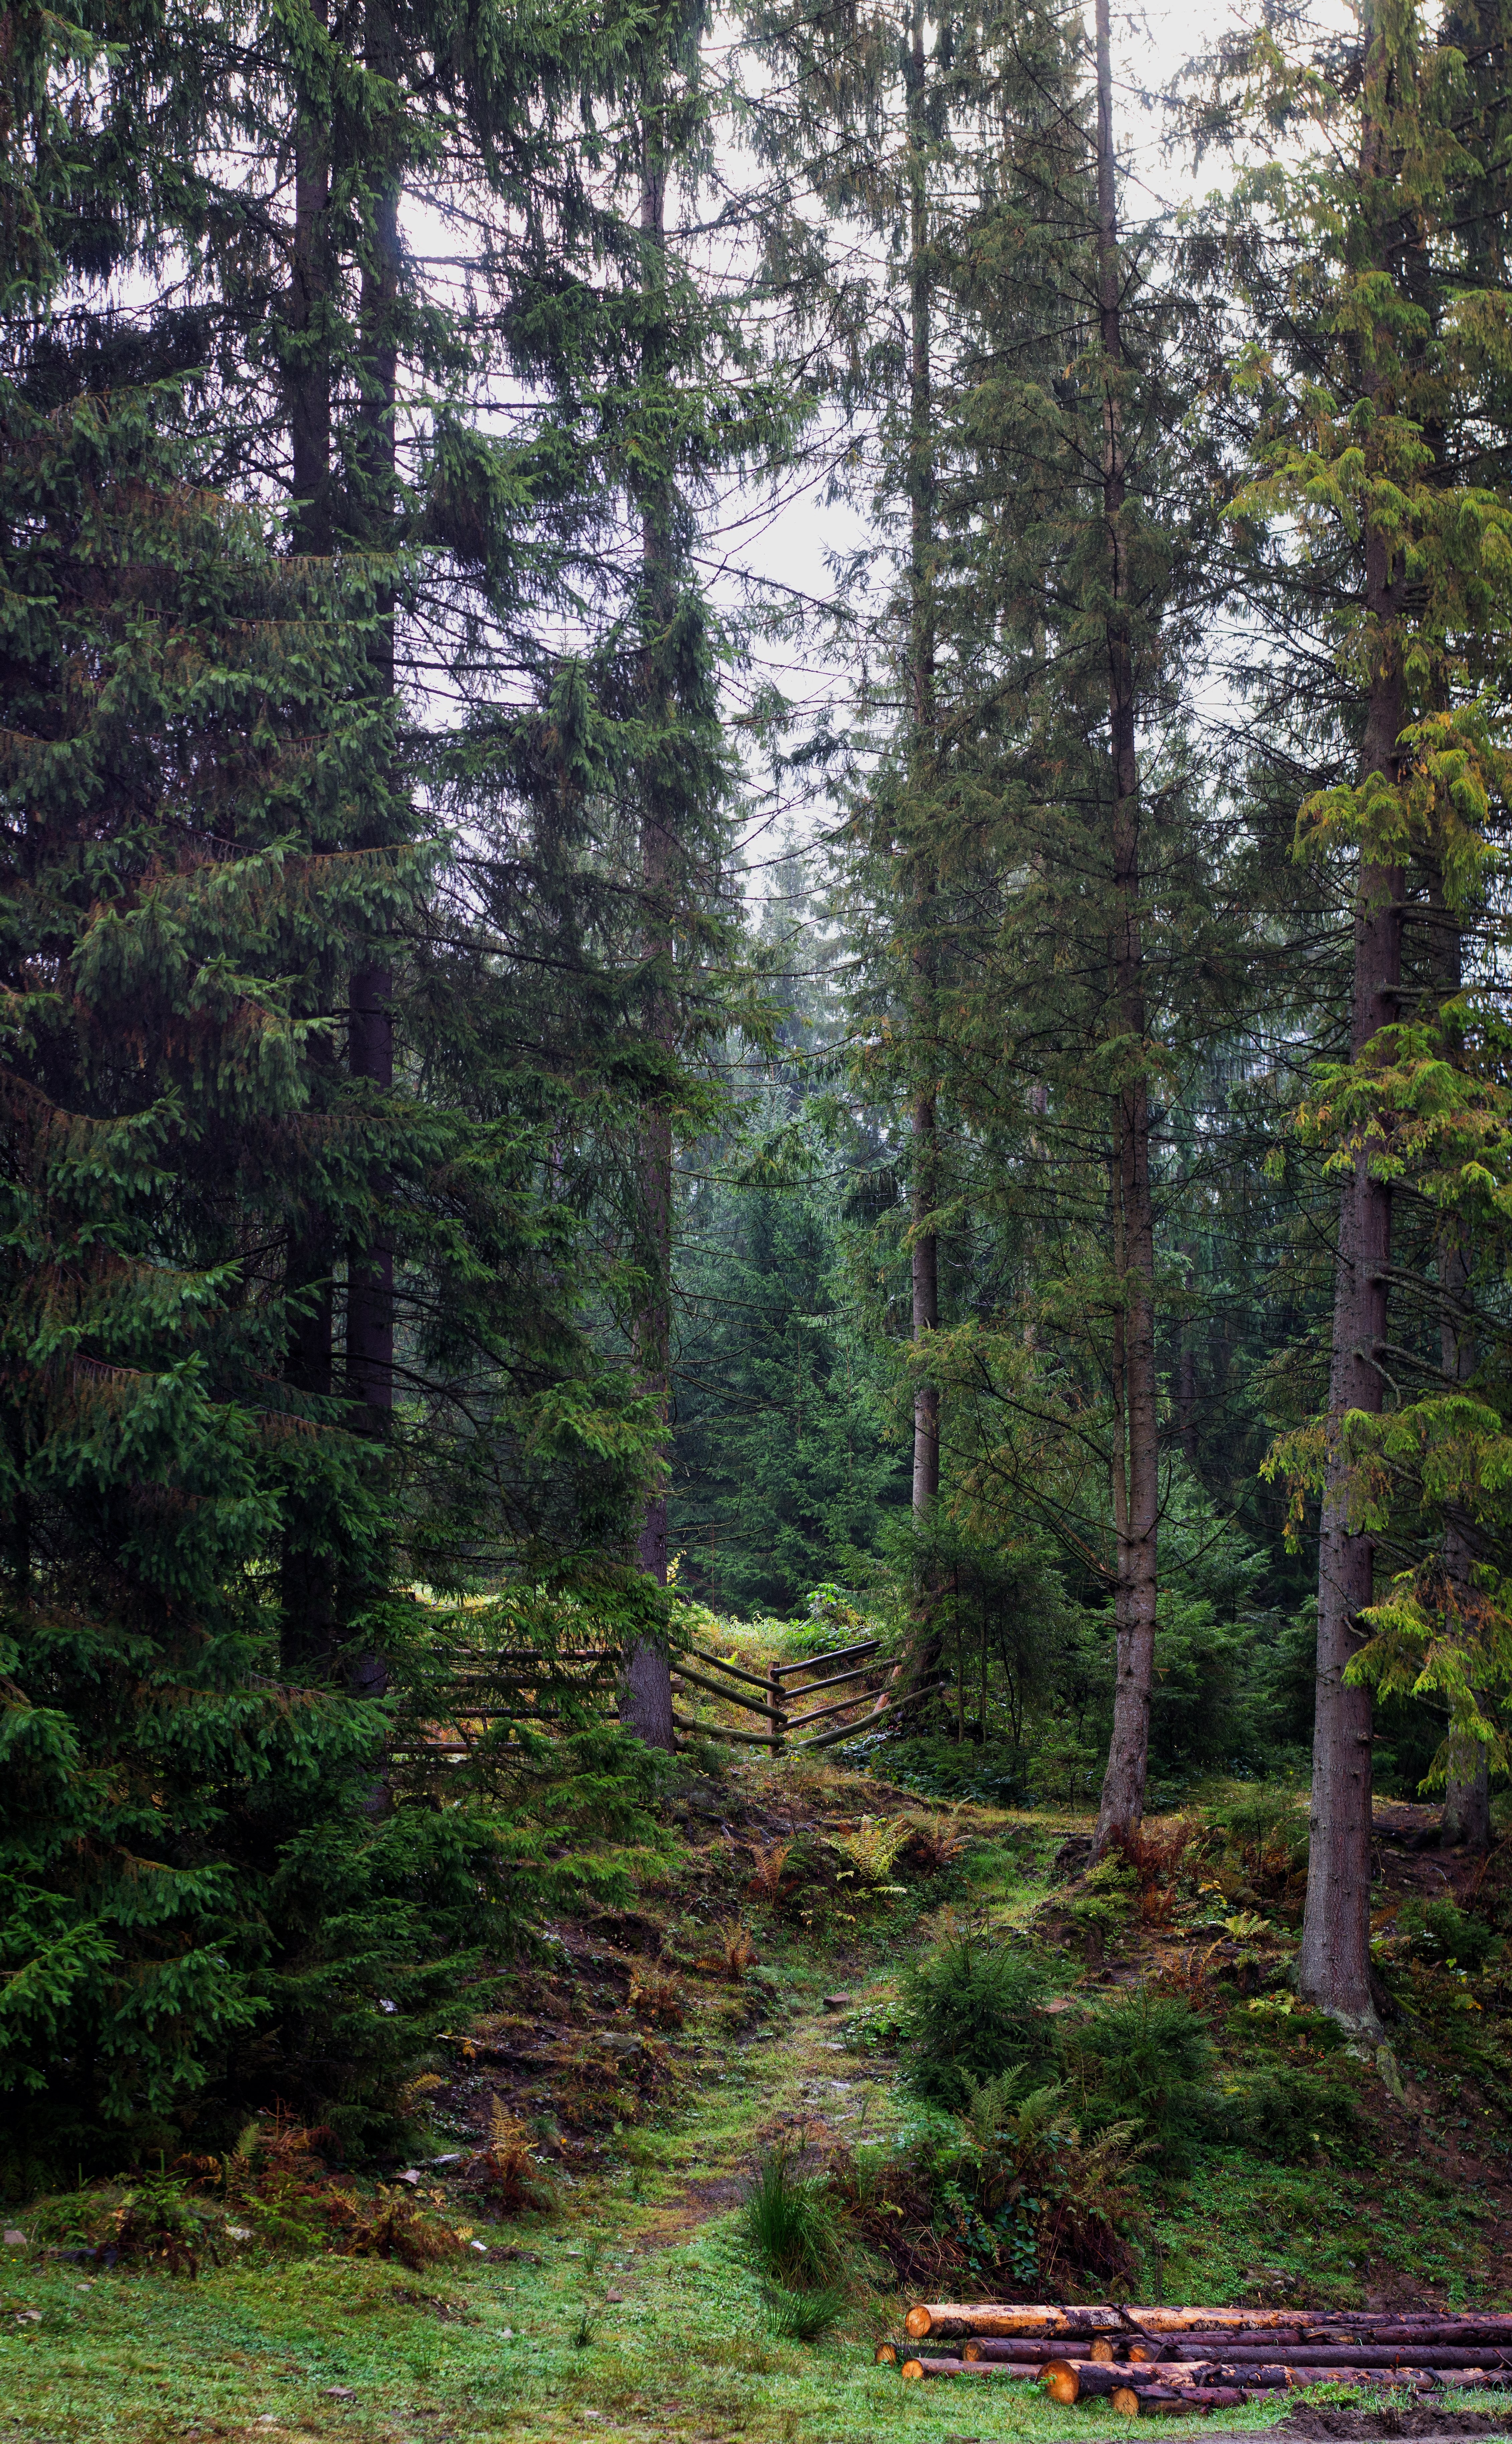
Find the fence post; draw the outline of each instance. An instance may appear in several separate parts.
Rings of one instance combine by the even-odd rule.
[[[773,1665],[771,1669],[769,1683],[769,1699],[774,1714],[772,1725],[774,1757],[783,1752],[785,1746],[786,1721],[784,1703],[785,1693],[781,1679],[779,1667]]]

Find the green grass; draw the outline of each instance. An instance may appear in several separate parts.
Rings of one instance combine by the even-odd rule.
[[[0,2434],[31,2444],[250,2436],[472,2444],[472,2439],[621,2435],[872,2444],[893,2437],[931,2444],[968,2432],[1046,2444],[1106,2434],[1117,2425],[1095,2405],[1058,2410],[1032,2385],[995,2379],[912,2384],[871,2363],[869,2343],[855,2332],[805,2348],[774,2336],[730,2216],[675,2247],[614,2267],[633,2233],[622,2221],[603,2229],[605,2271],[619,2273],[627,2300],[603,2307],[592,2343],[575,2345],[582,2291],[567,2239],[542,2238],[543,2268],[454,2269],[412,2278],[390,2267],[333,2260],[213,2272],[195,2283],[114,2272],[82,2295],[69,2275],[30,2275],[5,2295],[44,2309],[41,2326],[7,2325],[0,2342]],[[1263,2430],[1279,2412],[1262,2408],[1224,2416],[1224,2430]],[[1191,2431],[1152,2420],[1151,2435]],[[328,2387],[349,2388],[354,2399],[332,2399]]]
[[[464,2268],[413,2277],[389,2267],[338,2260],[213,2272],[195,2283],[114,2272],[82,2295],[67,2275],[32,2275],[6,2294],[44,2310],[42,2325],[7,2327],[0,2344],[0,2433],[25,2439],[133,2439],[267,2434],[267,2418],[289,2437],[562,2437],[595,2429],[632,2435],[856,2438],[856,2444],[895,2434],[929,2439],[982,2418],[987,2406],[962,2402],[960,2385],[905,2386],[893,2370],[876,2369],[858,2338],[803,2347],[774,2337],[730,2217],[636,2265],[629,2299],[604,2308],[590,2345],[574,2345],[581,2302],[573,2264],[548,2240],[541,2269]],[[992,2385],[991,2429],[1035,2438],[1088,2432],[1086,2419],[1044,2406],[1035,2389]],[[331,2399],[329,2386],[350,2388],[352,2401]]]

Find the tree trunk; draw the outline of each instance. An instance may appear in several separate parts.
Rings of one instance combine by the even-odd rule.
[[[295,212],[289,287],[286,304],[286,347],[285,378],[291,448],[293,509],[290,534],[295,553],[328,560],[333,546],[331,509],[331,367],[324,329],[330,288],[328,212],[330,166],[326,114],[310,97],[301,96],[295,137]],[[301,1489],[291,1485],[286,1505],[280,1571],[281,1666],[291,1677],[328,1667],[337,1640],[333,1559],[327,1525]],[[284,1378],[297,1392],[323,1400],[332,1395],[335,1229],[330,1213],[305,1207],[291,1217],[286,1245],[284,1289],[291,1306],[284,1366]],[[319,1043],[307,1056],[316,1071],[329,1067],[329,1050]],[[317,0],[314,15],[325,25],[325,0]]]
[[[908,484],[910,506],[910,664],[913,742],[909,774],[915,804],[932,759],[934,703],[934,639],[931,600],[934,479],[931,419],[931,294],[926,148],[924,11],[917,0],[911,12],[906,75],[910,184],[910,370]],[[936,1510],[940,1479],[940,1391],[918,1364],[939,1323],[938,1238],[931,1219],[938,1203],[938,1118],[932,1083],[917,1088],[912,1103],[912,1338],[915,1356],[912,1504],[915,1530],[927,1530]],[[913,966],[914,986],[913,1063],[933,1065],[935,959],[933,942],[935,882],[932,859],[916,843]]]
[[[1448,1214],[1440,1230],[1438,1265],[1439,1286],[1447,1304],[1441,1310],[1441,1366],[1450,1382],[1465,1383],[1474,1374],[1476,1362],[1474,1320],[1469,1290],[1468,1247],[1465,1226],[1458,1216]],[[1452,1735],[1441,1824],[1441,1844],[1484,1853],[1491,1843],[1488,1758],[1483,1742]],[[1471,1523],[1460,1506],[1450,1505],[1446,1520],[1443,1560],[1446,1609],[1459,1612],[1468,1590],[1475,1551]],[[1458,992],[1462,979],[1462,942],[1460,930],[1448,909],[1441,904],[1435,911],[1435,944],[1438,991],[1445,1001]]]
[[[1329,1402],[1330,1445],[1320,1519],[1316,1699],[1308,1882],[1298,1973],[1299,1994],[1340,2022],[1374,2034],[1379,2027],[1370,1979],[1373,1708],[1369,1689],[1347,1684],[1345,1671],[1366,1636],[1359,1618],[1374,1597],[1374,1539],[1353,1527],[1352,1472],[1341,1440],[1342,1421],[1350,1412],[1380,1413],[1387,1387],[1378,1358],[1386,1337],[1392,1191],[1375,1176],[1362,1145],[1340,1199]],[[1403,870],[1361,855],[1355,903],[1351,1040],[1352,1057],[1359,1062],[1381,1028],[1396,1020],[1401,979]],[[1373,659],[1359,776],[1399,777],[1398,741],[1404,718],[1402,657],[1397,626],[1402,607],[1402,568],[1387,537],[1374,528],[1365,536],[1365,594]],[[1380,176],[1378,130],[1369,97],[1384,73],[1384,45],[1373,31],[1366,67],[1360,180],[1366,192]]]
[[[640,1127],[637,1179],[639,1262],[644,1286],[635,1325],[636,1366],[641,1385],[653,1395],[662,1425],[661,1444],[637,1538],[636,1556],[640,1570],[661,1586],[668,1583],[669,1545],[666,1440],[671,1413],[671,1316],[673,1154],[671,1112],[659,1099],[645,1111]],[[656,975],[649,1009],[649,1032],[670,1064],[675,1049],[675,1012],[671,986],[673,949],[671,908],[675,847],[671,796],[651,750],[643,775],[640,848],[645,954]],[[645,713],[649,731],[661,736],[673,717],[667,662],[667,636],[674,609],[672,483],[663,470],[654,477],[642,504],[641,573]],[[650,1746],[670,1750],[674,1746],[670,1660],[665,1648],[642,1639],[629,1655],[618,1696],[620,1723]],[[649,103],[643,120],[640,212],[643,282],[656,300],[665,300],[666,134],[660,108]],[[664,379],[663,353],[652,313],[642,354],[642,378],[655,386]]]
[[[1116,1028],[1124,1047],[1124,1076],[1115,1116],[1116,1364],[1123,1380],[1116,1408],[1113,1482],[1116,1534],[1116,1668],[1113,1730],[1096,1835],[1097,1852],[1134,1830],[1143,1814],[1156,1625],[1158,1490],[1158,1407],[1153,1305],[1154,1237],[1150,1172],[1148,1083],[1144,1066],[1147,1026],[1140,910],[1141,857],[1134,660],[1127,607],[1130,586],[1123,525],[1126,487],[1119,388],[1122,373],[1116,170],[1113,139],[1109,0],[1097,0],[1098,319],[1106,384],[1103,451],[1103,506],[1109,561],[1109,610],[1106,639],[1114,799],[1112,834],[1116,921],[1112,958]]]
[[[1359,1618],[1374,1597],[1374,1539],[1351,1526],[1351,1471],[1337,1439],[1342,1419],[1350,1411],[1380,1412],[1386,1385],[1375,1355],[1386,1339],[1392,1205],[1390,1185],[1372,1176],[1367,1153],[1360,1151],[1341,1199],[1329,1403],[1331,1448],[1320,1523],[1316,1697],[1308,1886],[1299,1969],[1299,1993],[1343,2022],[1376,2025],[1370,1982],[1373,1708],[1369,1689],[1347,1684],[1344,1672],[1365,1638]],[[1355,920],[1353,1046],[1356,1059],[1381,1025],[1394,1020],[1401,968],[1401,871],[1362,861]],[[1379,675],[1371,703],[1366,770],[1394,770],[1394,742],[1401,727],[1400,674],[1394,666]],[[1384,562],[1384,547],[1372,544],[1373,554]]]
[[[1189,1313],[1181,1321],[1177,1359],[1174,1406],[1180,1446],[1189,1469],[1195,1474],[1198,1463],[1198,1441],[1197,1419],[1199,1386],[1193,1323]],[[1197,1275],[1198,1250],[1196,1244],[1189,1239],[1181,1249],[1186,1267],[1186,1286],[1189,1297]]]
[[[400,256],[397,222],[400,186],[398,164],[386,155],[394,139],[385,128],[379,134],[380,157],[374,165],[374,198],[360,278],[361,388],[354,453],[360,528],[368,546],[378,553],[393,549],[396,467],[397,319]],[[346,1356],[347,1388],[363,1432],[386,1435],[394,1402],[394,1262],[392,1243],[379,1226],[349,1250]],[[377,943],[351,975],[348,1046],[350,1074],[387,1092],[393,1085],[393,970],[384,946]],[[371,687],[376,697],[394,697],[396,590],[389,583],[380,588],[378,623],[371,650]],[[387,0],[369,0],[364,62],[374,78],[393,76],[395,41]],[[381,1206],[388,1183],[377,1181],[377,1200]],[[367,846],[382,846],[382,834],[366,838]]]
[[[372,201],[360,284],[360,393],[353,452],[357,521],[362,540],[376,553],[393,550],[396,481],[397,322],[401,267],[398,217],[401,180],[396,122],[379,120],[370,168]],[[390,1435],[394,1399],[394,1245],[381,1218],[391,1184],[380,1171],[373,1179],[375,1217],[348,1246],[345,1386],[358,1432],[382,1442]],[[348,1064],[350,1074],[384,1094],[392,1089],[394,1069],[393,970],[386,945],[376,941],[349,977]],[[378,586],[378,617],[370,652],[370,686],[375,698],[391,701],[395,694],[396,595],[391,582]],[[368,0],[363,61],[371,78],[392,80],[396,65],[395,25],[386,0]],[[349,1683],[359,1695],[381,1695],[389,1683],[383,1656],[364,1648],[349,1666]],[[371,1573],[350,1592],[349,1610],[379,1592],[382,1577]],[[360,845],[378,848],[387,842],[382,826],[364,836]]]
[[[331,281],[329,232],[330,157],[327,113],[313,98],[301,96],[295,137],[295,210],[292,258],[286,318],[288,334],[286,367],[295,505],[291,534],[295,551],[304,556],[327,558],[332,550],[331,479],[331,373],[326,328]],[[312,14],[322,28],[327,25],[327,0],[312,0]]]
[[[1451,1740],[1449,1765],[1442,1817],[1441,1842],[1446,1847],[1460,1847],[1483,1854],[1491,1846],[1491,1828],[1487,1751],[1483,1742]]]

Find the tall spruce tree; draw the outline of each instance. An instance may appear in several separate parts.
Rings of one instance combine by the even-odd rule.
[[[931,1200],[969,1240],[968,1215],[1019,1206],[1017,1261],[1039,1272],[1048,1254],[1028,1218],[1053,1166],[1078,1185],[1081,1314],[1091,1304],[1108,1474],[1073,1538],[1114,1599],[1117,1703],[1099,1835],[1127,1833],[1141,1811],[1157,1599],[1155,1546],[1160,1502],[1156,1214],[1150,1152],[1152,1077],[1170,1083],[1169,1029],[1192,1024],[1196,945],[1183,943],[1184,982],[1171,958],[1200,902],[1205,828],[1179,723],[1180,674],[1206,573],[1201,545],[1208,481],[1185,435],[1178,357],[1203,341],[1181,299],[1148,277],[1146,237],[1125,250],[1118,230],[1106,23],[1089,56],[1075,33],[1031,9],[984,12],[941,28],[941,125],[948,125],[950,203],[930,243],[933,309],[950,340],[931,376],[928,587],[910,524],[908,658],[928,624],[930,752],[903,751],[917,690],[869,800],[879,819],[859,892],[869,947],[892,939],[911,972],[870,1057],[877,1077],[901,1054],[926,1065],[934,1136],[950,1112],[951,1163]],[[945,1447],[982,1500],[982,1362],[1024,1419],[1033,1501],[1043,1498],[1045,1435],[1061,1435],[1073,1508],[1086,1509],[1084,1394],[1067,1401],[1021,1323],[989,1332],[968,1268],[958,1317],[936,1336],[931,1373],[963,1402]],[[1164,727],[1153,791],[1141,788],[1135,716]],[[913,380],[903,466],[917,466]]]
[[[1282,1444],[1272,1463],[1321,1496],[1312,1836],[1300,1976],[1307,1996],[1350,2024],[1376,2025],[1370,1970],[1372,1680],[1430,1688],[1432,1673],[1400,1676],[1402,1646],[1371,1639],[1384,1565],[1409,1558],[1385,1453],[1427,1444],[1415,1480],[1448,1619],[1464,1606],[1460,1518],[1431,1494],[1433,1424],[1461,1403],[1467,1339],[1458,1213],[1471,1167],[1455,1158],[1455,1128],[1484,1135],[1490,1082],[1462,1051],[1479,1029],[1454,988],[1460,930],[1473,921],[1482,863],[1505,791],[1505,761],[1488,707],[1501,687],[1507,617],[1498,571],[1505,520],[1503,294],[1466,244],[1484,176],[1484,142],[1505,102],[1486,65],[1501,50],[1495,24],[1479,27],[1482,75],[1473,77],[1447,22],[1435,34],[1413,8],[1362,7],[1354,40],[1324,59],[1285,55],[1266,33],[1252,46],[1251,125],[1317,121],[1321,140],[1296,174],[1275,167],[1255,179],[1270,239],[1249,252],[1248,301],[1260,330],[1250,366],[1263,471],[1243,506],[1280,518],[1271,594],[1282,659],[1293,638],[1342,630],[1335,694],[1323,700],[1314,679],[1299,697],[1321,734],[1333,724],[1335,772],[1302,805],[1302,853],[1336,860],[1352,924],[1342,1034],[1300,1121],[1341,1182],[1328,1405],[1312,1428]],[[1485,1728],[1464,1676],[1462,1641],[1457,1723]],[[1429,1370],[1452,1388],[1417,1401],[1402,1386]],[[1439,1218],[1422,1234],[1423,1195]],[[1294,250],[1309,264],[1298,286]]]

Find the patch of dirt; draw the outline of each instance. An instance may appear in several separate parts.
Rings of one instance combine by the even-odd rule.
[[[726,2176],[687,2182],[677,2194],[657,2208],[655,2228],[639,2236],[636,2245],[641,2251],[652,2251],[678,2245],[691,2230],[741,2202],[747,2187],[743,2176]]]
[[[431,2312],[441,2322],[476,2325],[481,2321],[465,2304],[448,2299],[443,2296],[424,2293],[409,2287],[398,2287],[390,2294],[396,2303]]]

